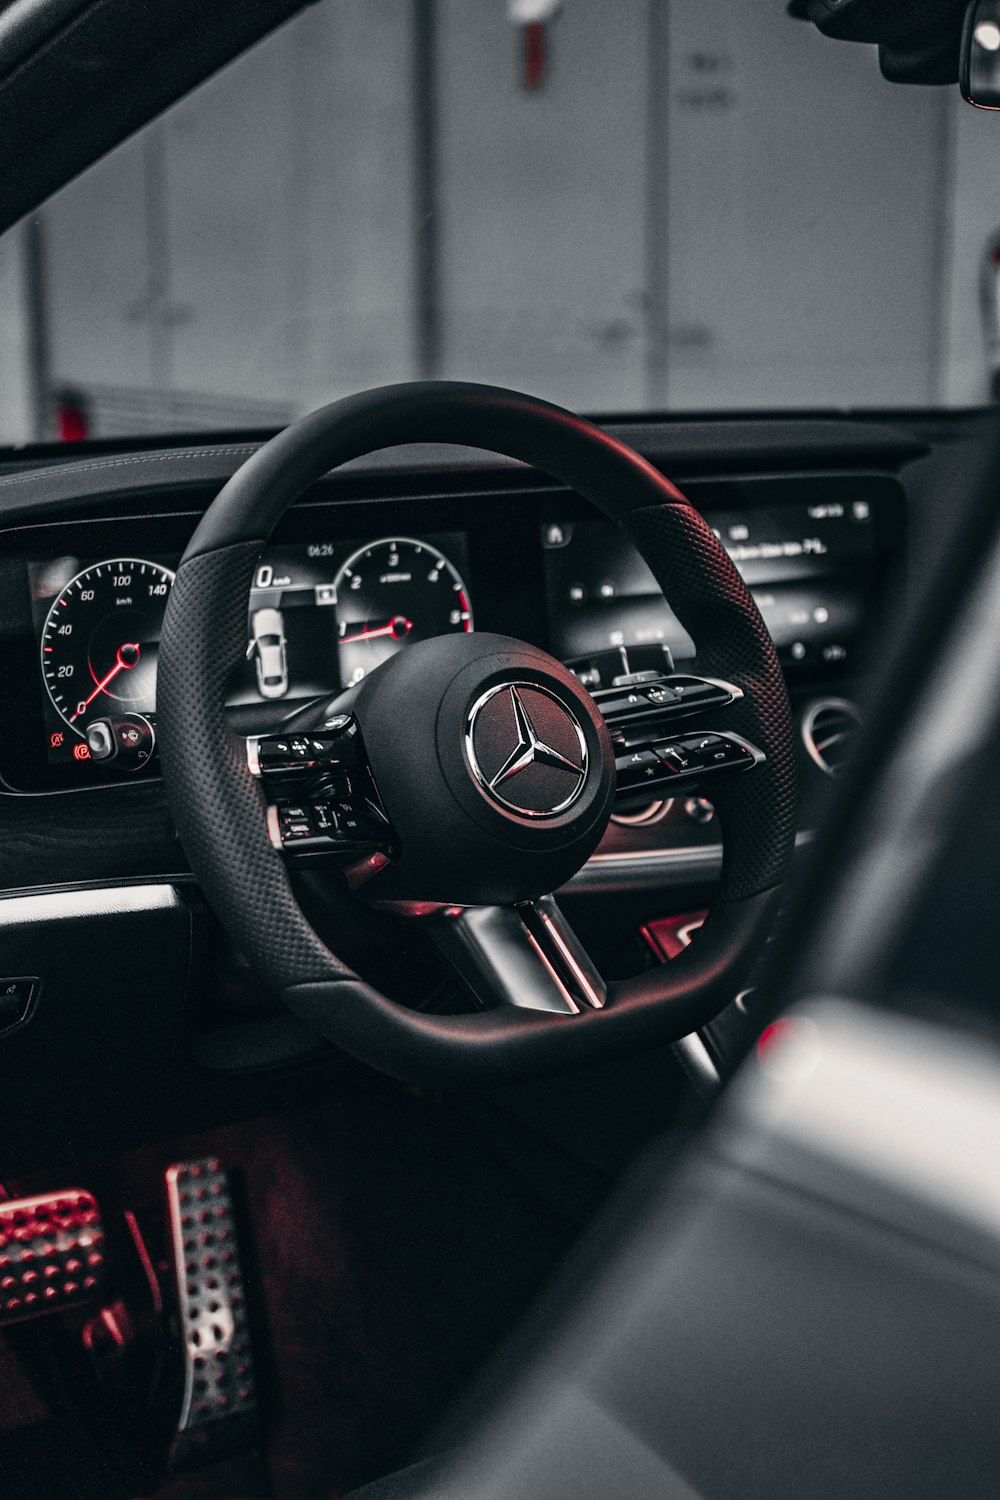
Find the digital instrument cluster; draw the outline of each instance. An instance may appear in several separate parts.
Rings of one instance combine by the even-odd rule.
[[[249,593],[245,656],[229,685],[229,718],[239,734],[273,732],[304,703],[348,687],[415,642],[448,632],[495,630],[536,644],[566,663],[592,691],[615,676],[609,653],[626,653],[619,673],[661,666],[664,645],[682,670],[693,661],[693,644],[626,535],[573,494],[552,490],[480,502],[470,528],[468,495],[388,500],[373,531],[368,503],[302,505],[258,562]],[[6,669],[0,676],[0,785],[30,792],[106,784],[109,773],[142,771],[155,755],[157,661],[162,624],[176,568],[197,516],[179,512],[82,521],[69,527],[25,529],[18,540],[17,561],[0,559],[0,638]],[[695,479],[686,487],[750,587],[791,681],[803,683],[855,672],[889,568],[902,558],[904,514],[898,480],[863,473]]]
[[[472,600],[463,575],[467,569],[466,540],[461,532],[442,535],[385,537],[363,544],[322,540],[268,548],[256,569],[249,600],[246,658],[231,687],[231,706],[272,703],[279,709],[354,684],[406,644],[450,632],[473,630]],[[157,660],[163,620],[177,565],[176,557],[127,555],[90,560],[66,556],[28,564],[33,620],[37,632],[47,758],[51,765],[77,766],[100,756],[102,746],[118,731],[150,747],[155,730]],[[125,769],[140,769],[151,752],[140,748]]]

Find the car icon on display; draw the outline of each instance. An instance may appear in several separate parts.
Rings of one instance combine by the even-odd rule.
[[[255,657],[258,688],[262,697],[269,699],[284,697],[288,690],[287,655],[282,612],[269,608],[254,612],[252,619],[252,633],[251,648]]]

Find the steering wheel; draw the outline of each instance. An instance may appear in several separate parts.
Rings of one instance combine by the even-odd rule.
[[[708,524],[669,480],[627,445],[565,410],[516,392],[467,383],[427,382],[378,389],[328,405],[292,425],[257,451],[225,485],[200,522],[178,568],[164,623],[158,666],[158,736],[166,788],[179,834],[204,894],[238,951],[290,1009],[343,1050],[396,1077],[423,1084],[496,1084],[570,1068],[680,1038],[715,1016],[735,995],[795,846],[796,798],[791,718],[784,680],[770,636],[749,591]],[[424,442],[459,443],[518,459],[560,480],[619,523],[645,560],[697,648],[700,679],[718,689],[710,742],[720,763],[711,790],[725,839],[718,897],[696,941],[668,965],[629,980],[605,984],[551,896],[594,852],[608,823],[622,764],[621,731],[564,666],[534,646],[498,634],[454,634],[408,645],[346,694],[297,720],[298,738],[267,736],[248,742],[230,730],[224,709],[227,685],[247,651],[247,598],[260,552],[289,505],[333,467],[383,447]],[[485,1008],[454,1016],[422,1013],[389,999],[343,964],[317,934],[299,905],[288,870],[298,836],[305,849],[354,850],[344,875],[359,897],[433,923],[435,934]],[[326,797],[297,825],[304,772]],[[676,727],[663,765],[682,757],[697,716]],[[677,679],[666,678],[659,690],[677,704]]]

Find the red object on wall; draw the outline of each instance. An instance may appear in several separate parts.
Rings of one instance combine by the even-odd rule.
[[[56,411],[56,434],[58,442],[77,442],[85,440],[89,435],[87,415],[82,404],[71,400],[63,400],[58,405]]]
[[[523,28],[524,70],[524,87],[529,91],[537,89],[544,79],[547,69],[546,42],[546,32],[545,23],[538,21],[526,23]]]

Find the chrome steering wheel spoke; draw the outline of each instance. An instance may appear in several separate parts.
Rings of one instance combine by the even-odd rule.
[[[571,1015],[604,1008],[607,991],[599,972],[553,897],[549,895],[512,906],[413,906],[408,913],[424,922],[438,948],[484,1007],[506,1006]]]

